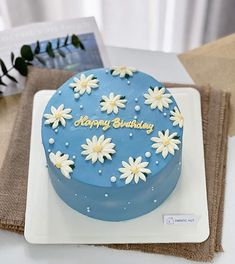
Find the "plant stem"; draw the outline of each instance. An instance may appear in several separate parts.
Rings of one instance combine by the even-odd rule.
[[[2,74],[0,77],[0,79],[3,77],[15,67],[13,66],[8,69],[6,74]]]

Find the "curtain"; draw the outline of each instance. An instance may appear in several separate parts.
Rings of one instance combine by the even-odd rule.
[[[181,52],[199,46],[204,43],[235,31],[235,0],[229,0],[225,1],[221,0],[119,0],[117,1],[107,0],[22,0],[0,0],[0,28],[7,28],[33,22],[56,20],[87,16],[95,16],[96,20],[104,39],[104,42],[108,45],[119,46],[152,50],[159,50],[173,52]]]

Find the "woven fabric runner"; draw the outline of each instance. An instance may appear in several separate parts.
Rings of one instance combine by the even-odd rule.
[[[227,137],[229,106],[229,94],[221,91],[214,90],[209,87],[201,87],[195,86],[199,91],[201,95],[204,143],[205,149],[206,171],[207,190],[209,211],[210,235],[208,239],[202,243],[191,243],[149,244],[126,244],[104,245],[116,249],[135,250],[152,253],[157,253],[178,256],[197,261],[212,261],[215,252],[222,251],[221,240],[223,217],[223,205],[224,199],[225,177],[226,154],[227,148]],[[11,231],[17,232],[23,234],[24,228],[27,182],[30,141],[33,100],[34,94],[41,89],[56,89],[74,74],[67,72],[54,70],[31,68],[21,99],[13,130],[10,136],[9,148],[6,153],[0,172],[0,228]],[[182,84],[172,84],[166,83],[166,87],[182,87]]]

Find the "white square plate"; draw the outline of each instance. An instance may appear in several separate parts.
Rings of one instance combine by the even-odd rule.
[[[187,242],[201,242],[207,239],[209,235],[209,228],[204,160],[200,95],[195,89],[189,88],[179,88],[175,89],[169,89],[175,98],[185,118],[183,145],[182,174],[175,189],[168,199],[159,207],[150,213],[135,219],[121,222],[111,222],[96,220],[83,215],[70,208],[58,197],[53,188],[47,171],[45,155],[41,141],[41,117],[47,102],[54,93],[54,91],[44,90],[37,93],[34,98],[30,155],[28,180],[27,203],[26,207],[25,230],[24,234],[27,241],[31,243],[50,244],[94,244],[117,243],[167,243],[174,242],[178,243]],[[199,220],[192,224],[167,224],[163,222],[164,215],[173,215],[193,215]]]

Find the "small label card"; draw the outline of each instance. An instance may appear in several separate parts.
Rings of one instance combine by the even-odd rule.
[[[163,215],[163,220],[164,224],[170,225],[174,225],[191,224],[197,224],[199,220],[199,216],[198,215],[190,214],[171,214],[167,215]]]

